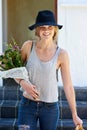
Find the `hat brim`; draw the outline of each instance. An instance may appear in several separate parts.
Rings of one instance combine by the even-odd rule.
[[[43,23],[33,24],[34,25],[27,27],[31,30],[32,30],[39,26],[47,25],[56,26],[60,29],[64,26],[56,24],[49,22],[45,22],[47,23]]]

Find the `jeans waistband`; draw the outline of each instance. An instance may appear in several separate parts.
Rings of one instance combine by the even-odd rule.
[[[46,104],[50,105],[53,104],[58,103],[58,101],[56,102],[49,102],[37,101],[32,100],[23,96],[22,95],[22,100],[25,100],[31,103],[38,104]]]

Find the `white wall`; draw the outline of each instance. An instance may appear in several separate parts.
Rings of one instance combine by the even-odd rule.
[[[58,0],[58,23],[63,24],[63,27],[61,31],[60,30],[59,39],[59,46],[60,46],[68,51],[70,59],[71,74],[74,87],[75,86],[87,86],[87,0],[68,0]],[[62,85],[61,78],[59,84]]]
[[[0,55],[2,52],[2,0],[0,0]],[[0,79],[0,86],[2,86],[2,79]]]

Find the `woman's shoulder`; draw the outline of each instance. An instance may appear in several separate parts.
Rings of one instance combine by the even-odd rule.
[[[64,49],[60,48],[60,51],[59,58],[61,62],[65,62],[65,61],[69,60],[69,56],[67,51]]]
[[[28,40],[24,42],[22,46],[22,48],[26,48],[32,45],[32,41],[30,40]]]
[[[23,61],[26,61],[27,60],[30,53],[31,48],[32,44],[32,41],[28,40],[29,41],[25,41],[22,46],[21,49],[21,53]]]
[[[60,49],[60,54],[63,55],[67,55],[68,53],[65,49],[61,48]]]

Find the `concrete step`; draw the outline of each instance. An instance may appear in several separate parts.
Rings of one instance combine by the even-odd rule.
[[[20,100],[22,93],[20,90],[20,86],[16,85],[18,86],[6,86],[0,87],[0,100]]]
[[[60,115],[62,119],[71,119],[72,118],[70,109],[68,104],[67,101],[60,101],[60,111],[61,115]],[[87,111],[86,113],[87,109],[87,101],[79,101],[75,102],[77,103],[77,111],[79,116],[83,119],[87,119]]]
[[[9,118],[9,120],[6,118],[2,119],[4,118],[0,119],[0,130],[18,130],[17,123],[17,119]],[[66,119],[61,121],[60,119],[57,129],[58,130],[74,130],[75,129],[75,125],[74,125],[72,120]],[[84,120],[84,124],[83,125],[85,130],[87,130],[87,120]],[[37,130],[41,130],[39,128],[39,124],[37,124]]]
[[[18,130],[17,125],[17,119],[13,118],[0,118],[0,130]]]
[[[1,100],[0,103],[0,118],[17,118],[18,112],[18,108],[19,100]]]
[[[87,87],[77,87],[73,88],[75,89],[76,100],[79,101],[87,101]],[[66,100],[66,99],[63,87],[59,87],[59,100]]]
[[[17,118],[18,112],[18,106],[20,101],[18,100],[0,100],[0,118]],[[63,101],[59,103],[60,105],[60,118],[65,119],[71,119],[72,118],[70,109],[69,108],[67,101]],[[86,102],[80,101],[82,102],[78,101],[77,104],[77,111],[79,116],[83,119],[87,119],[87,102],[85,101]]]
[[[5,100],[20,100],[22,93],[20,90],[20,86],[18,85],[12,85],[14,86],[10,85],[12,86],[6,86],[0,87],[0,100],[4,99]],[[76,96],[76,100],[79,101],[87,101],[87,87],[76,87],[75,90]],[[59,100],[66,100],[66,99],[64,91],[62,87],[59,87]]]
[[[18,86],[18,85],[14,83],[13,86],[11,83],[10,85],[7,79],[6,85],[5,83],[3,87],[0,87],[0,130],[18,130],[17,125],[18,108],[18,104],[19,105],[22,93],[20,90],[20,86]],[[62,87],[59,87],[59,96],[60,112],[60,120],[57,130],[74,130],[75,128],[74,124],[73,123],[71,115],[71,111],[70,110],[67,102],[65,96],[64,91]],[[78,115],[82,118],[84,122],[83,127],[84,125],[85,130],[87,130],[87,88],[85,87],[75,87],[76,99],[77,103],[77,107]],[[39,130],[39,125],[37,125],[37,130]]]
[[[60,125],[57,130],[75,130],[75,126],[72,120],[73,119],[63,119],[60,121]],[[85,119],[83,119],[83,126],[85,130],[87,130],[87,120]]]

